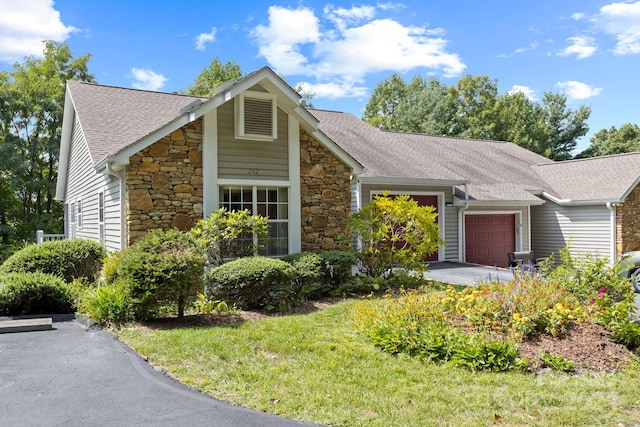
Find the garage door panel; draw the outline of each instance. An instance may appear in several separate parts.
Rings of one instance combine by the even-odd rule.
[[[507,267],[507,252],[515,252],[515,214],[472,214],[465,216],[465,249],[467,262],[482,264],[486,265]]]

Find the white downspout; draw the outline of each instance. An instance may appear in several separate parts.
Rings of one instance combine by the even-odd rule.
[[[459,262],[465,262],[466,258],[465,250],[464,237],[465,239],[464,230],[464,212],[469,208],[468,197],[468,187],[466,183],[464,185],[465,201],[465,205],[458,210],[458,256]]]
[[[607,202],[606,205],[607,208],[610,212],[610,227],[611,249],[611,254],[609,262],[612,266],[617,260],[617,244],[616,221],[616,205],[611,203],[612,202]]]

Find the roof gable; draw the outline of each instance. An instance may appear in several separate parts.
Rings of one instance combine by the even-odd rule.
[[[68,81],[67,88],[72,103],[86,139],[93,162],[97,164],[106,158],[118,152],[159,128],[166,125],[182,114],[197,101],[202,102],[208,99],[192,96],[130,89],[73,81]]]

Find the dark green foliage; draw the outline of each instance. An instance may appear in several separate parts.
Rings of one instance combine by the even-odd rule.
[[[585,258],[579,259],[571,256],[570,247],[560,249],[558,256],[559,265],[553,256],[543,262],[542,274],[547,279],[553,280],[564,285],[568,291],[575,295],[583,303],[589,303],[604,289],[607,296],[613,302],[619,302],[633,296],[632,287],[628,279],[621,277],[621,265],[610,266],[606,258],[601,258],[586,254]]]
[[[344,283],[348,282],[352,277],[352,268],[356,262],[356,253],[349,251],[345,251],[333,250],[320,253],[320,255],[324,261],[324,280],[334,289]]]
[[[0,278],[0,315],[9,316],[19,315],[73,313],[75,293],[72,287],[67,284],[60,278],[40,272],[31,272],[27,273],[14,273]]]
[[[83,294],[80,310],[93,320],[102,325],[110,325],[119,326],[133,318],[132,308],[129,302],[129,298],[126,287],[122,282],[117,282],[112,284],[88,290]]]
[[[136,318],[141,320],[155,317],[161,308],[172,305],[177,305],[178,317],[183,316],[186,305],[189,300],[195,298],[196,293],[202,289],[205,258],[203,249],[200,243],[189,233],[183,233],[175,229],[167,231],[154,231],[138,241],[123,254],[118,269],[118,277],[127,284],[132,304]]]
[[[327,295],[330,290],[330,284],[324,281],[324,260],[320,255],[308,252],[299,252],[301,253],[292,254],[281,257],[280,259],[292,265],[295,269],[296,273],[291,288],[291,296],[298,300],[315,299]]]
[[[290,264],[282,260],[257,256],[238,259],[224,264],[209,271],[205,277],[207,297],[232,303],[242,308],[278,307],[285,297],[290,289],[292,280],[296,278],[296,269]]]
[[[14,254],[0,266],[0,272],[4,273],[23,272],[41,272],[59,276],[68,283],[78,279],[86,283],[93,283],[96,279],[106,253],[104,246],[97,242],[84,239],[72,239],[68,240],[50,241],[41,244],[30,244]]]
[[[553,353],[541,351],[538,356],[544,365],[549,368],[556,372],[568,372],[572,371],[575,365],[573,361],[568,360],[562,356],[553,354]]]

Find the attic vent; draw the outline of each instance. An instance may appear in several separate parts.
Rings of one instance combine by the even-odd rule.
[[[239,95],[236,101],[236,117],[237,121],[236,134],[236,138],[248,139],[273,140],[277,138],[276,106],[276,100],[274,96],[268,93],[248,91],[243,94]]]

